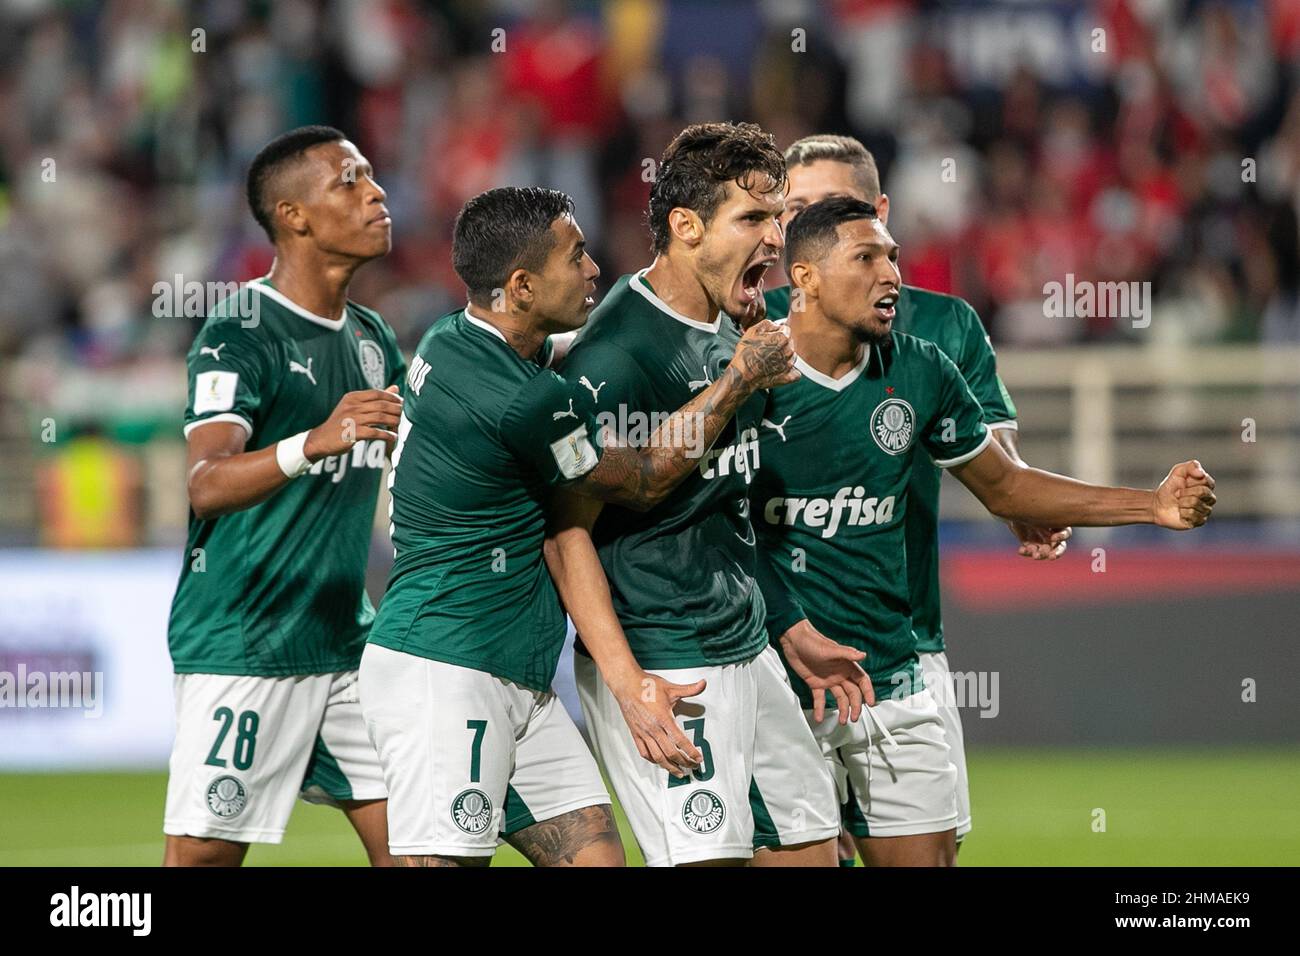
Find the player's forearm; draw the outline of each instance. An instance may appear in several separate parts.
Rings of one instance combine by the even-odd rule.
[[[562,530],[550,530],[544,543],[544,558],[565,609],[573,621],[576,630],[606,683],[612,688],[639,678],[640,669],[631,651],[612,605],[612,599],[607,580],[588,531],[581,527],[570,527]]]
[[[715,382],[669,416],[652,435],[644,448],[607,447],[598,466],[573,488],[579,493],[644,512],[662,502],[681,481],[694,470],[738,408],[753,392],[753,388],[735,368],[729,366]]]
[[[191,507],[199,519],[210,519],[249,508],[266,500],[291,480],[278,464],[276,446],[272,445],[264,449],[221,457],[212,457],[199,460],[191,469],[188,480],[188,492]]]
[[[714,444],[729,420],[754,391],[736,367],[728,366],[716,381],[671,415],[652,436],[648,446],[638,450],[649,478],[647,484],[649,498],[655,503],[667,496],[676,485],[698,466],[700,459]]]
[[[1014,463],[1021,464],[1025,463],[1019,452],[1018,445],[1018,431],[1013,428],[997,428],[991,430],[993,437],[1002,447],[1006,451],[1007,455]]]
[[[993,514],[1005,519],[1050,527],[1085,526],[1109,526],[1150,523],[1154,521],[1154,492],[1147,490],[1101,486],[1027,466],[1020,466],[1012,471],[992,492],[984,503]]]

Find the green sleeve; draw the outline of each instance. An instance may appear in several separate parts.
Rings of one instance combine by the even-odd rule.
[[[500,420],[498,431],[502,441],[517,458],[551,485],[561,484],[581,478],[595,468],[603,453],[600,430],[590,398],[581,387],[575,386],[551,371],[542,371],[523,386]]]
[[[991,436],[985,424],[983,410],[957,367],[948,356],[936,348],[930,347],[925,350],[936,365],[935,372],[939,387],[935,410],[929,421],[924,423],[920,433],[920,441],[939,467],[945,468],[964,463],[977,455],[987,444]]]
[[[238,319],[207,321],[187,354],[188,399],[184,420],[186,437],[196,427],[210,421],[227,421],[242,424],[250,438],[257,426],[264,392],[272,383],[266,345],[254,328],[245,328]]]
[[[563,373],[566,380],[588,394],[594,403],[602,420],[617,433],[627,424],[629,411],[653,410],[649,378],[634,357],[618,345],[605,341],[583,342],[580,338],[566,358],[563,365]],[[627,436],[619,434],[621,440]]]
[[[1016,406],[998,374],[995,355],[989,338],[975,310],[967,303],[959,299],[954,301],[954,320],[962,329],[960,354],[952,356],[956,360],[959,370],[982,409],[985,423],[1015,422],[1017,416]]]

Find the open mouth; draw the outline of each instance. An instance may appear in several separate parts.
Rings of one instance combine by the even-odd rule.
[[[742,301],[747,305],[753,302],[762,294],[764,278],[768,270],[777,260],[771,256],[754,262],[745,269],[740,278],[741,294]]]
[[[883,322],[887,323],[892,321],[895,316],[895,307],[898,299],[897,294],[892,293],[882,297],[874,303],[873,309],[878,318]]]

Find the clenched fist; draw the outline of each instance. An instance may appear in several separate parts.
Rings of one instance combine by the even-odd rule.
[[[764,319],[749,327],[739,342],[730,365],[738,371],[747,388],[754,390],[770,388],[793,382],[801,376],[794,366],[795,355],[787,329]]]
[[[1155,492],[1152,507],[1154,523],[1162,527],[1174,530],[1189,530],[1202,525],[1208,520],[1216,500],[1213,490],[1216,482],[1204,469],[1199,461],[1191,460],[1175,465]]]

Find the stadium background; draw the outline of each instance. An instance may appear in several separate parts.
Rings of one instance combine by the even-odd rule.
[[[267,270],[271,252],[242,202],[243,172],[257,148],[281,129],[321,121],[345,129],[373,162],[394,216],[394,253],[360,271],[351,294],[383,312],[409,350],[431,319],[464,300],[449,263],[450,222],[463,200],[491,185],[540,182],[573,194],[604,284],[648,262],[646,165],[687,121],[754,119],[785,143],[814,131],[852,132],[877,153],[907,282],[966,296],[984,317],[1020,413],[1027,460],[1095,480],[1152,486],[1172,462],[1195,455],[1218,477],[1220,502],[1211,525],[1192,535],[1080,530],[1062,562],[1040,566],[1015,557],[1011,535],[945,480],[944,599],[952,668],[979,676],[988,699],[965,709],[976,824],[963,864],[1293,863],[1300,846],[1300,650],[1300,239],[1300,3],[1174,0],[733,2],[634,0],[595,2],[80,2],[3,0],[0,4],[0,637],[0,669],[103,671],[104,714],[0,708],[0,864],[156,864],[171,716],[164,622],[184,543],[183,354],[201,318],[159,313],[155,283],[247,280]],[[282,847],[253,849],[252,863],[363,863],[363,854],[338,814],[300,805]],[[1151,282],[1150,324],[1121,315],[1053,317],[1044,285],[1074,280]],[[391,552],[378,519],[370,578],[377,599]]]

